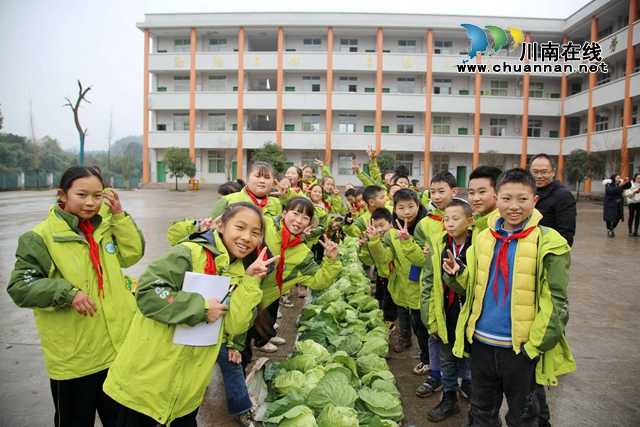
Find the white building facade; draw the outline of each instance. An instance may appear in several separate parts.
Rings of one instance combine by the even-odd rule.
[[[196,179],[212,184],[246,176],[247,159],[268,140],[283,147],[291,164],[307,164],[318,158],[328,162],[337,184],[358,183],[351,169],[351,157],[366,165],[368,145],[390,153],[424,183],[438,170],[449,169],[458,179],[458,185],[465,188],[471,169],[490,160],[503,168],[523,166],[531,156],[543,152],[557,158],[562,168],[562,158],[578,147],[607,156],[610,174],[620,162],[630,175],[640,170],[640,125],[636,124],[640,87],[640,55],[634,49],[640,42],[637,1],[595,0],[565,20],[441,15],[338,13],[245,13],[149,14],[136,26],[145,32],[145,75],[144,104],[145,182],[164,182],[167,173],[161,159],[168,146],[188,149],[197,166]],[[455,66],[468,58],[469,38],[461,23],[519,28],[531,44],[598,41],[610,73],[543,73],[515,74],[459,72]],[[510,52],[507,45],[492,56],[481,58],[482,63],[520,64],[520,47]],[[585,190],[602,191],[602,185],[595,179]],[[630,107],[625,119],[625,103]]]

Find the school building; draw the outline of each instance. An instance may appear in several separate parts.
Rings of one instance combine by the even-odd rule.
[[[329,164],[338,185],[357,182],[351,168],[351,157],[367,164],[366,146],[389,152],[423,182],[439,170],[448,169],[457,176],[460,186],[466,187],[469,172],[479,164],[493,163],[503,168],[525,166],[529,157],[544,152],[556,157],[561,171],[564,157],[577,147],[607,156],[607,175],[619,167],[629,175],[640,170],[640,126],[637,122],[640,93],[640,53],[634,47],[640,43],[637,0],[595,0],[565,19],[544,19],[482,16],[349,13],[220,13],[148,14],[137,26],[144,34],[144,182],[163,182],[168,172],[162,162],[164,151],[171,146],[187,149],[197,165],[195,178],[207,183],[220,183],[234,177],[246,177],[246,166],[253,152],[269,141],[283,147],[291,164],[310,163],[317,157]],[[596,41],[600,47],[599,58],[608,65],[608,72],[587,73],[577,67],[597,63],[597,57],[584,55],[583,43]],[[470,71],[461,72],[457,67],[464,63],[511,68],[511,73]],[[549,57],[552,48],[571,43],[578,47],[573,58]],[[468,34],[461,24],[471,24],[486,31],[484,45]],[[586,182],[584,191],[603,191],[600,181]],[[486,49],[483,54],[470,60],[469,45]],[[576,69],[550,70],[543,67],[571,63]],[[535,68],[529,73],[522,72],[524,63]],[[524,48],[530,57],[520,59]],[[500,33],[509,39],[503,44]]]

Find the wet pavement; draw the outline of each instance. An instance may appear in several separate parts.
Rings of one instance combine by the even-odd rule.
[[[578,205],[578,228],[572,255],[571,279],[569,284],[570,318],[566,333],[578,367],[577,371],[559,378],[560,385],[547,391],[553,427],[594,426],[640,426],[640,409],[637,403],[636,384],[640,379],[640,238],[627,237],[627,223],[619,224],[616,238],[608,238],[602,218],[602,206],[580,201]],[[46,218],[48,209],[55,199],[55,191],[0,192],[0,282],[4,288],[0,292],[0,426],[52,426],[53,406],[38,336],[31,311],[17,308],[4,290],[15,260],[14,256],[18,237]],[[215,191],[172,192],[165,190],[120,191],[123,205],[144,232],[147,243],[145,257],[135,266],[124,271],[137,278],[150,262],[162,255],[169,247],[165,232],[172,222],[183,217],[200,217],[206,215],[217,198]],[[415,390],[425,378],[413,375],[412,369],[419,361],[417,343],[414,338],[414,347],[406,353],[392,354],[389,363],[396,377],[406,417],[403,426],[430,426],[425,414],[439,402],[439,393],[424,400],[415,396]],[[198,419],[200,426],[237,426],[232,417],[226,415],[224,391],[216,368]],[[296,307],[282,310],[280,335],[289,342],[270,357],[280,361],[291,352],[295,338],[294,317],[302,310],[303,300],[293,297]],[[468,408],[468,401],[460,399],[461,413],[438,424],[442,427],[461,426]],[[391,336],[392,345],[397,339],[395,331]]]

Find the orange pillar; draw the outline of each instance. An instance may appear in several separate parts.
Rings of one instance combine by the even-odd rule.
[[[474,149],[472,165],[473,169],[477,168],[479,164],[479,142],[480,136],[481,102],[481,75],[476,69],[475,78],[475,104],[474,127]],[[482,60],[481,54],[477,54],[477,64],[480,64]]]
[[[195,28],[191,28],[190,55],[190,101],[189,124],[189,154],[192,162],[195,162],[195,137],[196,117],[195,100],[196,78],[196,72],[195,68],[196,58],[196,51],[197,37]]]
[[[566,136],[566,118],[564,112],[565,100],[567,96],[568,92],[568,77],[563,69],[563,71],[561,82],[561,107],[560,128],[560,132],[559,151],[557,169],[557,179],[561,182],[563,182],[564,155],[563,152],[563,141]],[[563,45],[568,43],[568,38],[565,34],[563,41]]]
[[[377,60],[376,83],[376,103],[375,124],[376,122],[375,133],[376,153],[381,152],[381,139],[382,105],[382,92],[383,60],[383,29],[378,27],[377,34]]]
[[[238,85],[237,118],[237,151],[236,155],[237,173],[237,178],[242,179],[243,177],[243,131],[244,115],[243,104],[244,82],[244,41],[245,35],[243,27],[240,26],[238,36],[239,43],[238,54]]]
[[[633,44],[633,23],[637,20],[638,4],[638,0],[630,0],[628,35],[626,58],[625,92],[624,103],[624,111],[622,135],[621,154],[621,168],[620,173],[622,177],[632,177],[634,171],[629,171],[629,151],[627,147],[628,139],[628,128],[631,124],[632,116],[632,100],[630,96],[630,75],[634,72],[635,52],[635,48]]]
[[[527,153],[528,147],[527,148],[528,139],[528,107],[529,99],[530,77],[530,73],[525,73],[523,80],[523,89],[524,101],[521,129],[522,141],[522,149],[520,162],[520,166],[523,170],[527,168]],[[530,45],[531,42],[531,34],[527,33],[525,37],[525,42]],[[530,63],[529,59],[525,58],[525,64]]]
[[[276,139],[278,147],[282,147],[282,130],[283,126],[282,122],[283,120],[282,101],[284,77],[283,66],[284,36],[284,32],[283,27],[278,27],[278,54],[277,67],[278,65],[277,74],[277,100],[276,123]]]
[[[326,90],[327,94],[326,103],[326,130],[325,157],[324,162],[327,166],[331,166],[331,153],[332,123],[332,99],[333,77],[332,59],[334,35],[333,34],[333,28],[329,26],[327,34],[327,77],[326,75],[327,82],[327,86]]]
[[[595,130],[595,109],[593,106],[593,91],[596,86],[596,73],[589,73],[589,82],[588,105],[588,120],[586,144],[586,149],[587,153],[591,153],[591,135]],[[591,41],[598,41],[598,19],[594,16],[592,16],[591,23]],[[590,177],[585,181],[584,192],[591,193],[591,185],[592,181]]]
[[[143,103],[143,179],[143,183],[149,182],[149,166],[148,143],[149,121],[148,94],[149,90],[149,63],[148,59],[149,55],[149,49],[150,33],[148,29],[144,29],[144,64]]]
[[[432,76],[433,42],[433,30],[429,29],[427,33],[427,62],[426,85],[426,103],[425,126],[425,136],[424,161],[424,174],[423,185],[427,189],[430,181],[430,153],[431,133],[432,113],[431,108],[433,79]]]

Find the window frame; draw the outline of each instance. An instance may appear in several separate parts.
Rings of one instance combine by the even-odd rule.
[[[173,91],[176,92],[189,92],[190,90],[190,76],[173,76]],[[177,82],[181,82],[178,85]]]
[[[208,131],[226,131],[226,113],[208,113]],[[214,123],[218,125],[212,128]],[[219,119],[222,118],[222,120]]]
[[[397,77],[397,93],[410,94],[415,93],[415,77]]]
[[[346,93],[350,92],[354,93],[357,92],[357,87],[358,77],[356,76],[340,76],[339,79],[339,92]],[[355,84],[351,84],[350,82],[355,82]],[[345,83],[342,82],[347,82]]]
[[[506,131],[508,124],[508,119],[504,118],[490,118],[490,136],[500,136],[498,137],[506,136]]]
[[[208,162],[207,161],[208,167],[208,173],[225,173],[225,153],[221,150],[208,150],[207,156]],[[215,162],[215,167],[212,168],[212,161]]]
[[[400,134],[413,134],[415,125],[415,115],[396,115],[396,133]]]
[[[339,128],[338,133],[355,133],[357,128],[357,114],[339,114],[339,118],[338,122],[339,124]]]
[[[407,167],[410,172],[410,174],[413,174],[413,167],[414,157],[413,153],[396,153],[396,162],[398,166],[403,165]]]
[[[532,82],[530,83],[529,92],[529,96],[532,97],[536,98],[540,98],[544,97],[544,82]]]
[[[190,130],[190,126],[189,113],[173,113],[173,130],[176,131],[188,131]],[[180,130],[178,124],[182,124],[182,128]],[[179,119],[181,120],[176,120]]]
[[[320,114],[312,113],[302,114],[302,132],[320,132]],[[308,129],[305,128],[308,127]]]
[[[227,39],[225,38],[215,38],[211,39],[210,37],[209,42],[209,52],[226,52],[227,50]],[[224,41],[224,44],[220,43],[220,41]],[[217,43],[212,43],[214,41]]]
[[[433,86],[434,94],[444,94],[448,95],[452,94],[452,79],[440,78],[434,78],[434,82]],[[448,87],[448,93],[442,93],[442,88],[446,88]],[[450,86],[446,86],[447,82]],[[443,84],[442,86],[437,83]],[[437,93],[436,89],[438,89]]]
[[[490,85],[490,95],[493,96],[508,96],[508,83],[510,83],[506,80],[491,80]],[[496,85],[493,84],[495,83]]]
[[[303,38],[303,51],[314,52],[321,52],[322,50],[322,38]],[[307,41],[311,41],[311,43],[306,43]],[[319,43],[314,43],[317,41]]]
[[[208,75],[208,90],[210,91],[217,92],[221,92],[226,91],[226,76],[215,75],[215,76],[210,75],[209,77]],[[212,85],[212,81],[217,82]],[[214,88],[218,86],[218,89]]]
[[[399,39],[398,42],[398,53],[416,53],[417,51],[417,40],[413,39]]]
[[[340,52],[358,52],[358,39],[352,39],[348,38],[344,39],[342,38],[341,37],[339,46],[340,48]]]
[[[303,82],[303,86],[302,90],[305,92],[320,92],[321,86],[321,76],[303,76],[302,78]],[[317,90],[315,90],[316,88],[317,85]]]
[[[598,132],[605,131],[609,129],[609,120],[610,116],[604,117],[598,114],[596,114],[595,125],[595,130],[593,131]]]
[[[440,135],[451,135],[451,116],[432,116],[433,130],[433,134]]]
[[[355,152],[339,152],[338,157],[338,175],[356,175],[352,168],[352,159],[357,157],[356,156]]]
[[[174,39],[174,52],[190,52],[191,50],[190,41],[192,40],[188,39]]]
[[[529,119],[528,122],[528,132],[527,130],[528,137],[536,138],[542,136],[542,120],[540,119]]]
[[[445,40],[435,40],[434,43],[434,54],[451,55],[453,54],[453,41]],[[446,45],[449,44],[448,46]]]

